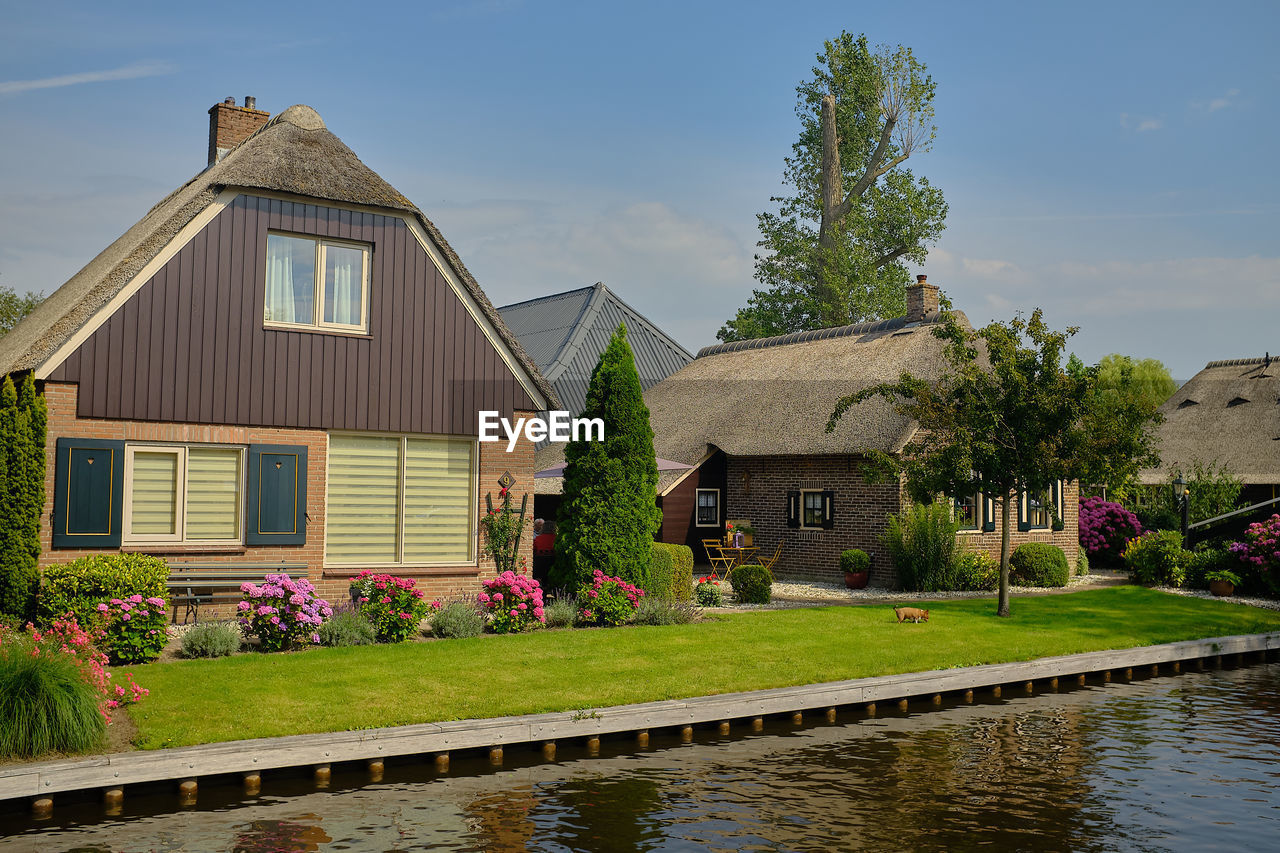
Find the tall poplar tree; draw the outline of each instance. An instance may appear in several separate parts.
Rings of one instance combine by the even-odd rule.
[[[581,417],[604,421],[604,441],[576,440],[566,444],[562,502],[559,507],[554,566],[550,578],[553,587],[576,590],[590,584],[595,568],[640,586],[646,579],[653,538],[662,518],[656,504],[657,469],[652,430],[625,325],[619,325],[593,371]]]

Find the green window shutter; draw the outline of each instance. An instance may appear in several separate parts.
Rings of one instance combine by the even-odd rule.
[[[60,438],[56,441],[55,494],[52,518],[52,548],[119,547],[121,543],[124,470],[124,442],[98,439]]]
[[[251,445],[248,450],[248,474],[246,498],[247,512],[246,545],[301,545],[306,543],[306,512],[307,446]]]
[[[1053,511],[1051,526],[1053,531],[1060,531],[1064,530],[1065,526],[1063,515],[1064,511],[1063,502],[1064,485],[1062,480],[1058,480],[1053,484],[1051,496]]]
[[[1016,492],[1017,518],[1017,530],[1023,532],[1030,530],[1031,528],[1027,512],[1027,493],[1025,488]]]
[[[824,490],[821,497],[822,503],[822,529],[832,529],[834,526],[834,490]]]
[[[996,526],[994,516],[995,502],[989,495],[981,494],[983,517],[982,532],[993,532]]]
[[[786,523],[789,528],[800,528],[800,491],[788,491],[786,497]]]

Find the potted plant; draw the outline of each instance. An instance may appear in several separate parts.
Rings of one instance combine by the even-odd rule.
[[[1234,595],[1235,587],[1241,582],[1239,576],[1229,570],[1216,570],[1205,573],[1205,578],[1209,583],[1209,588],[1212,594],[1220,597]]]
[[[859,549],[850,549],[842,552],[840,559],[841,568],[844,574],[845,584],[848,589],[864,589],[869,583],[869,572],[872,560],[872,556]]]

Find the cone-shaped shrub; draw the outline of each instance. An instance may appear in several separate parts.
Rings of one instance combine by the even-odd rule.
[[[24,619],[32,616],[38,582],[39,522],[44,503],[45,449],[47,410],[43,397],[37,394],[32,376],[28,373],[16,387],[11,377],[5,377],[0,388],[0,611]]]
[[[591,376],[582,418],[599,418],[604,424],[604,441],[587,441],[585,435],[566,445],[563,497],[558,513],[559,530],[555,544],[555,561],[550,587],[577,590],[590,585],[595,570],[637,585],[646,583],[652,540],[662,518],[656,504],[657,469],[648,409],[643,402],[641,385],[624,325],[619,326]]]

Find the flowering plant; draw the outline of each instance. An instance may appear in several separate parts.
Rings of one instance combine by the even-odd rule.
[[[0,645],[27,642],[33,657],[44,655],[67,655],[74,659],[86,682],[102,697],[98,710],[106,722],[110,722],[110,711],[125,705],[136,703],[149,694],[149,690],[135,683],[131,673],[126,673],[122,683],[112,683],[112,672],[107,670],[108,657],[95,646],[105,635],[100,629],[88,630],[80,626],[69,613],[64,619],[53,619],[48,628],[41,630],[28,622],[26,637],[0,627]]]
[[[491,494],[486,494],[487,512],[479,521],[484,533],[484,550],[494,561],[499,574],[512,571],[516,568],[519,545],[525,522],[524,514],[527,494],[522,502],[519,514],[512,510],[509,488],[503,487],[498,494],[501,500],[500,508],[494,509]]]
[[[304,578],[293,580],[286,574],[268,574],[262,586],[247,582],[240,587],[244,598],[237,606],[240,624],[247,632],[258,635],[263,651],[278,651],[298,643],[318,644],[320,639],[316,630],[333,612],[328,602],[315,597],[313,585]]]
[[[1135,514],[1117,503],[1106,501],[1096,496],[1081,500],[1079,508],[1079,544],[1085,548],[1091,563],[1116,563],[1130,540],[1142,534],[1142,527]]]
[[[704,576],[697,579],[695,590],[695,594],[699,607],[718,607],[723,605],[723,593],[718,579],[710,576]]]
[[[410,636],[429,613],[439,610],[441,605],[439,601],[427,602],[422,591],[414,588],[416,582],[412,579],[376,573],[364,569],[355,579],[350,587],[352,597],[360,612],[375,628],[377,641],[384,643],[402,642]]]
[[[1244,533],[1244,539],[1230,544],[1227,549],[1248,569],[1248,574],[1256,576],[1274,592],[1280,591],[1280,514],[1275,514],[1267,520],[1250,524]]]
[[[543,592],[538,582],[530,577],[507,570],[495,578],[483,582],[485,590],[478,595],[479,604],[489,615],[491,628],[497,633],[519,633],[535,623],[545,624],[545,616]]]
[[[646,595],[644,591],[618,577],[607,576],[597,568],[593,573],[592,585],[580,591],[578,600],[580,621],[585,624],[598,624],[606,626],[615,626],[623,624],[633,616],[639,605],[639,600]]]
[[[146,663],[158,658],[167,641],[166,625],[167,602],[160,596],[143,597],[140,593],[123,598],[115,598],[97,604],[95,609],[101,616],[103,628],[99,645],[107,654],[112,664]]]

